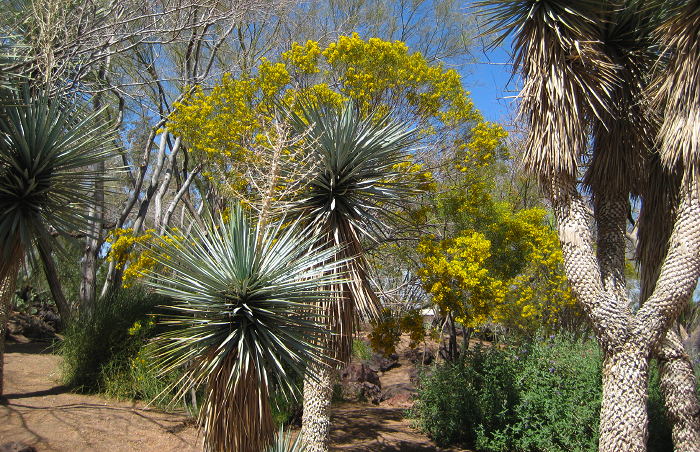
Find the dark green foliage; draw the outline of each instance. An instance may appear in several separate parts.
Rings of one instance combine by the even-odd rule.
[[[421,377],[417,401],[410,414],[416,419],[419,428],[428,434],[440,445],[459,443],[468,444],[475,444],[478,440],[481,428],[491,431],[503,429],[512,421],[513,416],[510,409],[516,402],[516,383],[514,379],[518,365],[513,355],[494,349],[477,348],[467,352],[463,359],[453,363],[447,363],[429,370],[425,370]]]
[[[112,395],[127,396],[129,394],[118,394],[115,386],[123,386],[132,368],[136,374],[147,375],[149,371],[145,364],[147,360],[142,349],[150,336],[154,335],[155,328],[152,316],[157,307],[166,302],[164,297],[148,292],[141,288],[129,288],[116,291],[97,303],[92,313],[83,313],[70,324],[66,330],[64,340],[60,346],[60,352],[64,359],[63,366],[63,379],[65,384],[82,391],[95,392],[108,390]]]
[[[459,444],[483,452],[596,451],[601,397],[601,355],[595,343],[561,339],[531,343],[527,346],[483,349],[479,348],[469,351],[464,360],[449,364],[443,364],[425,372],[421,380],[416,404],[411,413],[418,427],[442,445]],[[649,404],[649,452],[672,450],[670,432],[658,386],[658,369],[652,364],[650,375]]]

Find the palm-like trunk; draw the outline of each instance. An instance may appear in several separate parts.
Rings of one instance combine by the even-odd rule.
[[[590,211],[587,203],[577,191],[575,178],[555,174],[547,188],[557,219],[566,272],[572,287],[592,323],[598,341],[604,351],[603,398],[601,413],[599,448],[602,452],[645,451],[648,432],[646,408],[648,368],[648,358],[665,336],[668,329],[694,288],[700,272],[700,229],[698,222],[700,207],[696,187],[686,188],[681,196],[675,228],[669,242],[669,250],[661,267],[654,292],[636,314],[631,313],[616,295],[619,290],[613,280],[612,263],[619,261],[613,255],[596,259],[590,227]],[[673,407],[669,412],[676,423],[674,436],[678,438],[677,450],[683,450],[684,438],[693,438],[692,428],[694,404],[691,400],[694,390],[688,379],[681,355],[665,363],[664,391]],[[596,212],[597,219],[616,218],[620,215],[606,215],[605,209],[620,209],[618,203],[596,206],[604,211]],[[678,405],[678,399],[684,399],[686,403]]]
[[[664,400],[667,415],[671,424],[674,448],[675,452],[700,452],[700,406],[695,389],[696,379],[690,360],[675,328],[670,329],[661,345],[656,352],[656,356],[660,364],[660,387]]]
[[[22,253],[20,248],[16,247],[14,252],[7,256],[8,260],[4,263],[0,265],[0,398],[4,393],[4,360],[5,340],[8,318],[10,313],[12,297],[14,293],[16,285],[19,268],[21,261]]]
[[[603,393],[600,417],[600,429],[599,452],[645,452],[648,435],[647,420],[647,395],[648,359],[641,351],[641,344],[630,343],[621,349],[607,354],[604,359],[603,372]]]
[[[651,159],[648,163],[647,171],[649,178],[643,197],[644,201],[639,219],[639,228],[637,252],[640,265],[640,282],[641,286],[640,303],[644,303],[654,291],[664,257],[667,253],[675,215],[674,207],[677,202],[679,182],[679,174],[668,173],[661,168],[657,159]],[[664,339],[654,353],[660,365],[660,385],[668,418],[671,425],[674,448],[679,452],[700,451],[700,405],[695,389],[696,381],[691,362],[678,333],[678,326],[676,323],[667,333]]]
[[[62,327],[66,326],[70,320],[72,312],[71,307],[66,299],[58,276],[58,272],[52,254],[52,247],[46,235],[41,235],[38,240],[38,246],[37,246],[51,294],[56,304],[60,314]]]
[[[330,409],[333,387],[333,377],[334,373],[332,368],[319,365],[310,365],[304,378],[303,415],[301,435],[307,445],[307,452],[325,452],[329,451],[330,417]]]

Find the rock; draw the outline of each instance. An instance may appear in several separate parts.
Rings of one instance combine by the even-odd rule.
[[[412,385],[405,383],[401,383],[390,387],[383,391],[381,397],[382,405],[393,407],[405,408],[409,408],[413,406],[413,396],[416,392]]]
[[[431,350],[427,349],[424,350],[416,348],[414,349],[409,349],[404,353],[404,357],[409,360],[412,364],[417,365],[428,365],[432,363],[435,358],[435,354]]]
[[[0,445],[0,452],[37,452],[36,448],[30,445],[24,443],[18,442],[10,442]]]
[[[359,383],[368,382],[378,386],[381,390],[381,385],[377,371],[373,370],[370,366],[360,363],[351,363],[341,372],[340,376],[342,382],[350,382]]]
[[[20,313],[12,313],[7,326],[7,331],[8,335],[21,336],[32,339],[50,339],[56,337],[54,328],[48,323],[36,316]]]
[[[340,374],[341,379],[340,384],[340,394],[343,399],[348,401],[369,402],[376,404],[381,400],[381,384],[377,372],[371,368],[367,364],[359,363],[351,363]]]
[[[420,377],[418,370],[415,368],[409,370],[409,381],[414,384],[418,384]]]
[[[341,383],[341,396],[343,400],[358,402],[370,402],[377,405],[381,400],[381,395],[382,395],[380,386],[367,382],[359,382],[345,381]]]
[[[412,384],[408,383],[398,383],[386,388],[382,393],[382,401],[390,399],[398,395],[408,395],[410,396],[416,393],[416,389]]]
[[[385,372],[389,370],[400,366],[398,354],[394,353],[387,356],[377,353],[375,353],[372,357],[368,364],[370,368],[376,372]]]

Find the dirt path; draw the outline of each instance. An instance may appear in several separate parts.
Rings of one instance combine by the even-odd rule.
[[[60,358],[43,351],[44,344],[27,344],[8,344],[5,368],[5,389],[7,404],[0,405],[0,444],[13,441],[34,445],[39,452],[48,451],[80,452],[85,451],[155,451],[159,452],[176,451],[200,451],[197,432],[185,417],[145,408],[144,404],[111,400],[93,396],[70,393],[57,382]],[[332,451],[456,451],[460,449],[437,449],[430,440],[411,429],[400,408],[359,404],[343,404],[333,408]]]
[[[144,404],[121,402],[91,396],[71,393],[57,383],[60,357],[42,352],[43,344],[31,343],[27,344],[8,344],[5,360],[5,394],[8,401],[7,405],[0,405],[0,444],[10,441],[19,441],[35,446],[39,452],[48,451],[78,452],[83,451],[197,451],[197,437],[195,429],[187,426],[187,418],[144,408]]]

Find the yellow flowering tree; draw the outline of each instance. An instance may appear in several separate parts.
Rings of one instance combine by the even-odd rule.
[[[226,74],[213,88],[194,87],[182,102],[176,104],[166,126],[176,135],[182,137],[191,156],[205,163],[204,177],[218,193],[240,197],[242,193],[251,194],[251,172],[247,169],[272,148],[278,135],[271,132],[275,118],[275,104],[281,104],[292,109],[299,99],[339,106],[348,101],[353,101],[365,112],[390,111],[419,126],[425,141],[443,142],[451,137],[454,130],[470,129],[483,121],[463,87],[458,73],[438,63],[430,63],[420,52],[411,52],[405,43],[398,41],[390,42],[375,38],[365,40],[354,34],[344,36],[324,47],[317,42],[295,43],[275,61],[262,58],[257,68],[250,73],[236,75]],[[289,149],[282,153],[279,160],[282,167],[295,169],[303,154]],[[289,177],[281,177],[274,185],[281,189]],[[407,164],[406,171],[416,177],[416,166]]]

